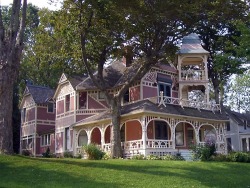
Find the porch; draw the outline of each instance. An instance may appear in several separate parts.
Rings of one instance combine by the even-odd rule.
[[[190,147],[194,145],[204,145],[208,142],[212,142],[215,144],[217,152],[221,153],[225,153],[226,144],[224,140],[224,124],[212,124],[196,121],[176,119],[157,116],[144,116],[133,120],[128,120],[123,123],[120,128],[121,140],[121,144],[124,158],[131,158],[132,156],[141,154],[145,156],[152,155],[163,156],[167,154],[174,154],[181,153],[182,156],[190,152]],[[87,144],[94,143],[100,147],[103,151],[108,153],[111,150],[110,139],[111,130],[110,125],[101,125],[90,128],[75,129],[77,143],[75,143],[75,147],[74,154],[80,154],[82,146]]]

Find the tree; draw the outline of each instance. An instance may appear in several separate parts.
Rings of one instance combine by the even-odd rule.
[[[32,43],[26,47],[21,66],[21,74],[22,86],[28,81],[36,85],[41,85],[48,86],[54,88],[56,87],[59,78],[63,71],[69,75],[76,74],[81,74],[85,72],[84,66],[80,66],[80,59],[81,55],[80,50],[80,42],[79,37],[76,37],[73,31],[73,27],[72,23],[68,24],[63,24],[64,21],[60,12],[62,11],[54,11],[46,9],[40,9],[38,15],[39,13],[39,26],[32,30]]]
[[[231,109],[239,111],[249,111],[250,109],[250,70],[249,70],[244,74],[240,75],[236,75],[236,77],[232,82],[229,87],[230,87],[227,96],[228,94],[229,101],[228,99],[228,103],[231,108]]]
[[[24,34],[26,15],[27,4],[27,0],[23,0],[21,9],[21,0],[13,0],[12,10],[8,27],[4,27],[4,23],[2,15],[2,8],[0,5],[0,153],[13,153],[13,137],[12,128],[13,94],[14,84],[18,76],[21,57],[23,46]]]
[[[203,43],[203,47],[211,54],[208,60],[208,70],[209,78],[213,86],[214,94],[216,103],[223,105],[224,86],[229,79],[231,75],[236,74],[242,74],[245,69],[242,68],[242,64],[246,63],[244,53],[237,53],[237,50],[241,45],[237,39],[237,37],[242,36],[237,24],[239,22],[246,24],[248,20],[249,5],[249,1],[240,1],[242,0],[230,1],[224,0],[220,1],[214,0],[209,1],[201,1],[197,8],[197,15],[193,18],[198,20],[198,24],[194,26],[194,32],[200,35]]]
[[[74,22],[75,28],[75,33],[80,35],[81,38],[82,61],[87,70],[88,74],[91,78],[96,87],[105,93],[106,100],[110,106],[112,116],[111,125],[111,157],[121,157],[120,131],[121,99],[131,84],[138,80],[140,80],[143,76],[150,68],[161,60],[173,57],[177,49],[176,44],[177,40],[183,37],[188,26],[186,25],[193,23],[190,15],[196,4],[183,3],[182,1],[149,1],[136,0],[126,2],[117,0],[110,1],[104,0],[94,1],[96,0],[80,1],[68,0],[64,2],[63,8],[65,18],[63,19],[66,24]],[[118,58],[122,55],[129,56],[132,49],[134,59],[135,59],[123,76],[124,83],[117,92],[111,93],[108,90],[108,85],[103,78],[103,71],[106,61],[111,58],[113,59]],[[130,50],[126,50],[125,46],[129,46]],[[97,74],[93,74],[97,68]]]

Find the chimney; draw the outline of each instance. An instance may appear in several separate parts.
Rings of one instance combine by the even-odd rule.
[[[122,59],[123,63],[123,64],[127,65],[125,66],[127,67],[131,66],[133,59],[133,47],[131,46],[128,46],[124,47],[123,61]]]

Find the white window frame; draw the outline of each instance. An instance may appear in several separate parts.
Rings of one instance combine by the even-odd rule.
[[[45,134],[41,136],[41,146],[50,146],[51,144],[51,134]]]
[[[54,103],[52,102],[48,102],[47,107],[47,113],[54,113],[55,109],[54,111],[55,106],[54,108]],[[49,111],[49,104],[52,104],[53,105],[52,112]]]

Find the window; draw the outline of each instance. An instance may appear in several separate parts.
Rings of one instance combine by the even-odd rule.
[[[124,104],[125,103],[129,102],[129,90],[127,90],[124,95],[123,100]]]
[[[42,147],[43,146],[47,146],[50,145],[51,140],[50,139],[50,134],[45,134],[47,135],[42,135],[41,142]]]
[[[65,110],[66,112],[70,110],[70,95],[66,95],[65,98]]]
[[[65,128],[65,150],[69,150],[70,148],[70,133],[69,128]]]
[[[155,121],[155,139],[165,140],[169,140],[168,139],[167,124],[164,122],[159,121]]]
[[[79,109],[86,109],[87,103],[87,92],[79,92]]]
[[[227,127],[227,131],[230,131],[230,123],[229,121],[226,125]]]
[[[98,93],[98,99],[101,100],[105,100],[105,96],[104,92],[100,91]]]
[[[160,96],[160,92],[163,91],[163,96],[171,97],[171,85],[170,84],[160,83],[158,85],[159,92],[159,96]]]
[[[47,112],[52,113],[54,113],[54,103],[50,102],[49,102],[47,106]]]
[[[26,120],[26,108],[23,108],[22,113],[21,111],[21,115],[22,117],[21,116],[22,122],[25,122]]]
[[[227,148],[228,152],[231,152],[232,150],[231,138],[226,138],[227,144]]]
[[[244,120],[244,130],[248,129],[247,128],[247,122],[248,121]]]

